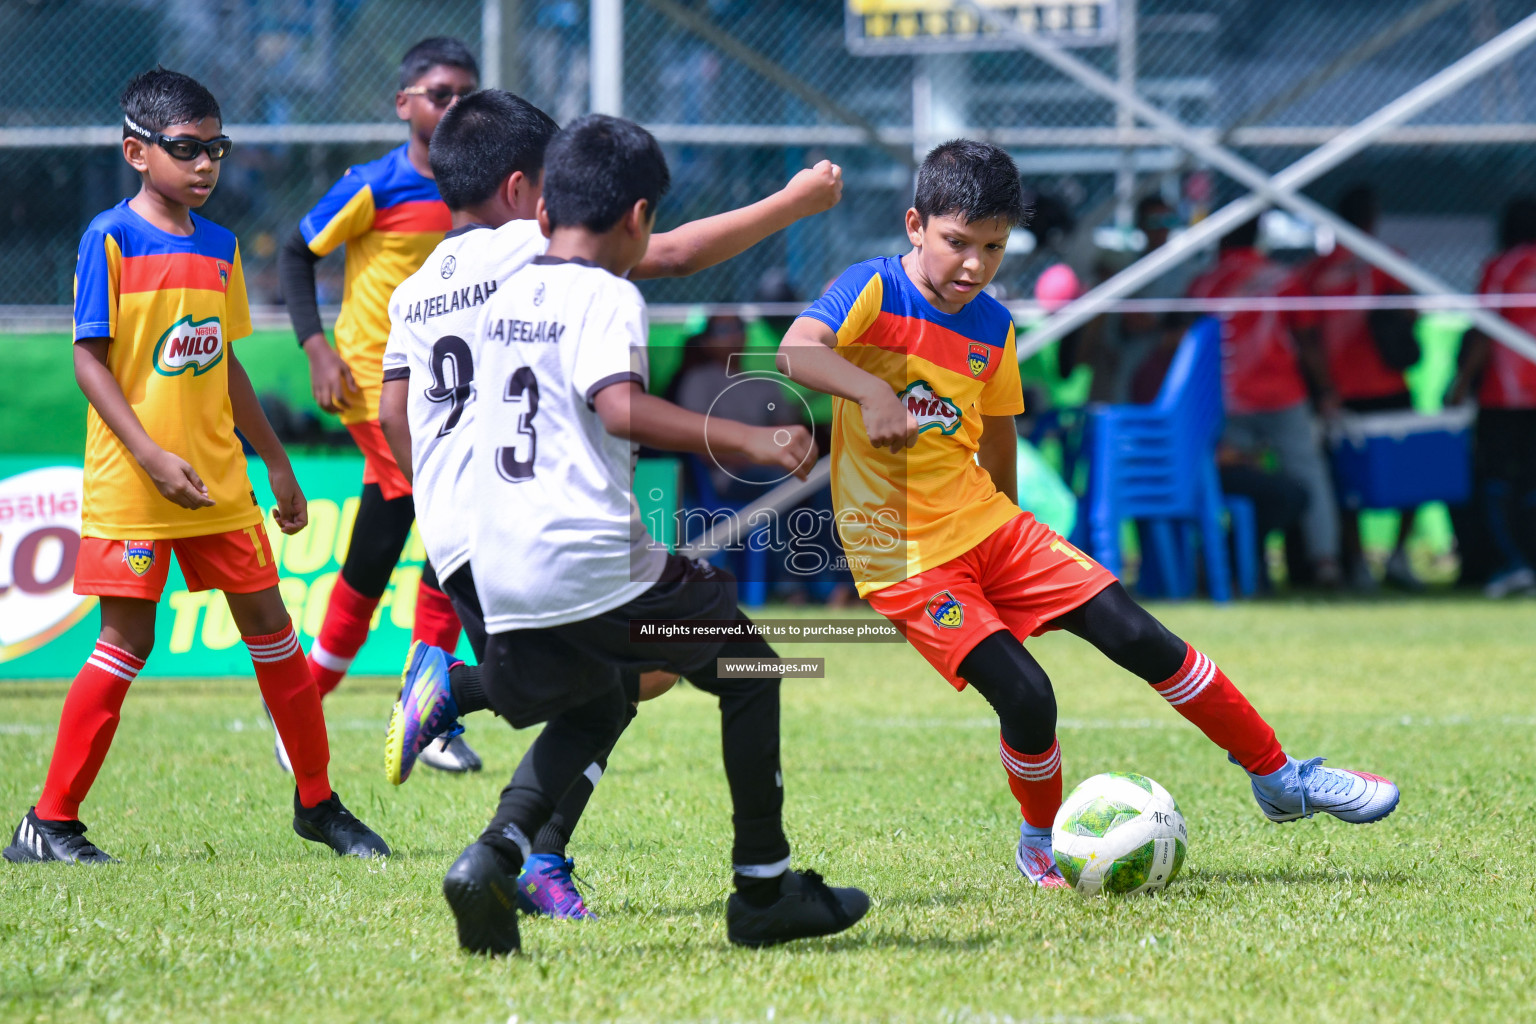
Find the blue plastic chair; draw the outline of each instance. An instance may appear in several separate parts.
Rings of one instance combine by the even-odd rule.
[[[768,596],[768,553],[762,536],[767,530],[767,526],[759,526],[746,536],[742,551],[731,552],[721,551],[709,560],[717,565],[729,560],[734,562],[733,570],[739,581],[738,597],[743,606],[756,608],[765,604]],[[698,501],[698,507],[712,516],[722,511],[739,512],[746,504],[727,501],[720,496],[713,485],[709,464],[697,456],[691,456],[688,461],[689,476]]]
[[[1085,499],[1085,545],[1094,557],[1117,575],[1121,570],[1121,523],[1135,518],[1143,526],[1142,579],[1137,588],[1149,596],[1189,597],[1195,590],[1196,557],[1190,530],[1198,530],[1211,597],[1219,603],[1231,600],[1232,586],[1223,516],[1230,520],[1235,542],[1239,588],[1244,595],[1252,594],[1257,584],[1253,507],[1246,498],[1227,498],[1221,493],[1215,455],[1223,421],[1219,320],[1208,318],[1195,322],[1182,341],[1153,404],[1106,406],[1089,411],[1086,447],[1090,461],[1088,492]]]

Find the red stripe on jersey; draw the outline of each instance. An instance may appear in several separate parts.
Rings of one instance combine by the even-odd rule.
[[[374,219],[374,229],[378,231],[405,233],[447,232],[452,229],[452,218],[446,204],[440,200],[403,202],[391,207],[377,210]]]
[[[152,292],[161,290],[190,289],[226,292],[232,263],[209,256],[190,253],[163,253],[124,257],[121,264],[120,294]]]
[[[987,346],[987,363],[980,374],[972,373],[969,363],[971,346],[975,344],[967,337],[931,321],[901,315],[881,310],[871,327],[849,344],[874,346],[903,355],[920,358],[941,368],[983,381],[989,380],[996,371],[1005,350],[1002,346]]]

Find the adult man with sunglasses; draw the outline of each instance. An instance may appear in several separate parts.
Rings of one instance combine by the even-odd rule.
[[[328,602],[324,623],[307,657],[322,696],[336,688],[368,635],[373,614],[389,583],[415,517],[410,486],[389,451],[377,421],[383,354],[389,331],[388,302],[397,285],[417,270],[451,227],[450,213],[440,198],[427,157],[432,133],[449,106],[478,87],[478,67],[468,48],[456,39],[431,37],[412,46],[402,62],[394,109],[410,128],[409,141],[376,160],[350,167],[305,217],[278,257],[282,290],[299,343],[309,359],[313,394],[320,407],[339,415],[365,456],[364,486],[347,553]],[[416,591],[413,638],[450,650],[456,648],[461,627],[429,564]],[[332,349],[319,317],[314,266],[322,257],[345,245],[345,286]],[[434,743],[420,759],[432,767],[458,772],[479,770],[482,762],[461,738]],[[280,739],[277,748],[278,763],[288,768]]]

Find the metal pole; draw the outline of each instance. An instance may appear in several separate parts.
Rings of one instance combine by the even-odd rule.
[[[590,105],[592,112],[622,117],[623,101],[623,0],[590,0]]]
[[[1421,294],[1451,293],[1450,286],[1295,191],[1363,149],[1375,135],[1417,114],[1536,41],[1536,14],[1527,18],[1272,177],[1220,145],[1211,142],[1135,94],[1125,94],[1112,80],[1051,44],[1017,29],[968,0],[966,4],[995,30],[1086,87],[1132,108],[1136,115],[1258,193],[1223,209],[1049,318],[1018,344],[1021,359],[1095,316],[1103,303],[1141,287],[1209,240],[1247,219],[1270,203],[1281,205],[1316,223],[1330,225],[1345,247]],[[1529,359],[1536,362],[1536,339],[1493,313],[1481,309],[1471,314],[1476,326]]]
[[[487,89],[500,89],[502,84],[501,50],[502,46],[502,11],[501,0],[482,0],[481,20],[482,50],[480,62],[481,86]]]
[[[1128,93],[1135,93],[1137,73],[1137,26],[1138,0],[1121,0],[1119,15],[1120,20],[1117,59],[1117,73],[1120,87]],[[1115,183],[1115,209],[1117,226],[1125,231],[1133,226],[1136,184],[1133,148],[1122,145]],[[1128,132],[1135,128],[1135,116],[1128,106],[1122,103],[1117,106],[1116,123],[1119,131]]]

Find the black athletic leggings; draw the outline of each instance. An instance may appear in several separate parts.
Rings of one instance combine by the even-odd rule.
[[[1039,754],[1049,749],[1055,737],[1057,708],[1051,684],[1043,668],[1013,635],[1005,630],[993,633],[972,649],[960,665],[958,674],[989,701],[999,717],[1003,739],[1012,749],[1024,754]],[[1154,684],[1177,674],[1186,656],[1187,645],[1133,600],[1118,581],[1081,606],[1053,620],[1056,625],[1088,641],[1118,665]]]
[[[342,577],[351,588],[368,598],[378,598],[383,594],[402,553],[415,519],[413,499],[410,495],[386,500],[378,484],[364,484],[347,552],[340,571]],[[428,563],[423,569],[421,580],[433,589],[443,590],[432,567]]]

